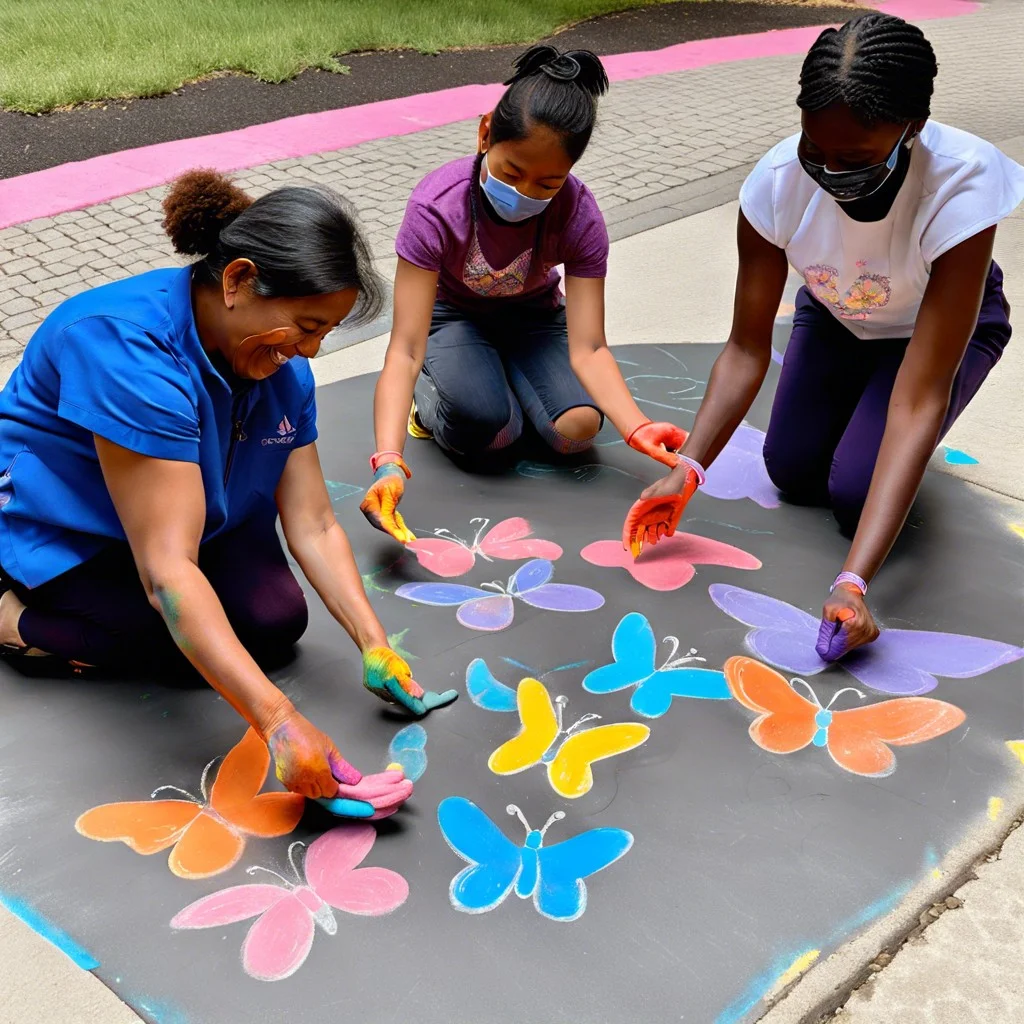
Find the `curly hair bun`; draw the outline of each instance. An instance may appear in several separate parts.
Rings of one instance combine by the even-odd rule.
[[[211,169],[197,169],[185,173],[174,181],[162,205],[164,212],[163,228],[170,238],[175,250],[184,255],[205,256],[213,250],[222,230],[252,203],[252,198],[224,175]]]

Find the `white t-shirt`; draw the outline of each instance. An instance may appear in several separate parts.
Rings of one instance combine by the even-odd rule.
[[[860,339],[910,338],[935,259],[957,244],[1004,219],[1024,198],[1024,169],[984,139],[931,120],[912,145],[908,174],[887,217],[869,224],[855,221],[803,171],[797,156],[799,133],[779,143],[761,159],[740,189],[740,206],[748,221],[766,240],[785,250],[790,263],[804,279],[810,292]]]

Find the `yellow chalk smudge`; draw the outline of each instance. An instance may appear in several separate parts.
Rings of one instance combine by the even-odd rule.
[[[820,955],[820,949],[810,949],[796,957],[792,963],[778,978],[772,988],[773,992],[783,989],[792,983],[814,963]]]
[[[403,766],[397,762],[393,762],[387,765],[387,770],[403,770]]]
[[[940,880],[942,877],[942,873],[940,869],[936,867],[932,869],[931,873],[931,877],[936,880]]]
[[[1024,764],[1024,740],[1019,740],[1017,741],[1007,741],[1006,744],[1007,748]]]
[[[996,797],[990,797],[988,801],[988,819],[994,822],[998,819],[1002,811],[1004,802],[1002,798]]]
[[[1012,531],[1024,540],[1024,524],[1016,523],[1008,524],[1011,531]]]

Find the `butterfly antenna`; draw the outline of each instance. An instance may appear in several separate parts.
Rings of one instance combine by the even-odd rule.
[[[563,721],[565,708],[568,706],[569,698],[563,695],[558,695],[555,699],[555,706],[558,730],[560,734],[563,730]]]
[[[676,636],[670,635],[664,638],[662,642],[667,643],[671,645],[671,651],[665,663],[667,665],[673,662],[680,647],[680,641]]]
[[[601,719],[601,715],[594,713],[588,713],[575,722],[566,732],[567,736],[572,734],[579,727],[590,721]]]
[[[838,690],[833,696],[826,707],[826,710],[831,708],[833,703],[843,694],[847,692],[852,692],[856,694],[860,700],[866,699],[867,694],[854,687],[848,687]]]
[[[210,772],[213,767],[218,761],[222,760],[221,756],[210,761],[205,767],[201,776],[200,785],[201,792],[204,802],[209,802],[209,797],[207,786],[207,781]]]
[[[492,581],[488,582],[480,583],[480,588],[483,589],[493,590],[500,594],[505,594],[507,593],[505,585],[500,581]]]
[[[475,517],[470,520],[471,525],[476,524],[481,524],[478,528],[475,534],[472,547],[475,550],[485,529],[486,529],[491,519],[482,517]],[[478,552],[484,557],[488,557],[481,552]]]
[[[564,819],[566,815],[564,811],[559,810],[553,813],[540,831],[542,837],[544,836],[551,825],[558,821]]]
[[[810,699],[817,707],[822,708],[820,701],[812,687],[804,680],[800,678],[793,678],[791,681],[791,686],[795,689],[798,684],[806,690],[809,695]]]
[[[507,657],[503,657],[502,660],[514,667],[524,671],[531,675],[535,674],[531,668],[523,663],[518,661],[515,659]]]
[[[522,824],[527,832],[528,834],[531,830],[530,825],[519,807],[513,803],[506,806],[506,813],[512,816],[516,816]]]
[[[304,849],[306,844],[301,841],[295,841],[289,845],[288,852],[288,859],[294,873],[299,884],[302,884],[302,877],[295,859],[295,855],[296,849],[300,847]]]
[[[444,528],[438,528],[433,531],[434,536],[456,543],[464,547],[467,546],[464,541],[452,532]]]
[[[289,888],[295,888],[294,883],[285,878],[277,872],[271,869],[258,865],[254,865],[245,869],[248,875],[253,876],[258,872],[268,873],[276,878]]]
[[[192,802],[200,805],[205,801],[200,801],[196,796],[179,787],[171,785],[164,785],[156,788],[151,794],[151,799],[155,799],[158,793],[165,791],[172,791],[180,794]]]

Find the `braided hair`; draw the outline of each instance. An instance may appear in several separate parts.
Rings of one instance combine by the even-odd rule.
[[[507,88],[493,111],[489,135],[491,144],[526,139],[533,125],[541,124],[558,134],[565,150],[574,163],[579,159],[588,144],[596,122],[597,98],[608,90],[608,78],[600,59],[590,50],[574,50],[563,53],[551,45],[536,45],[521,55],[514,61],[515,73],[505,84]]]
[[[838,29],[827,29],[820,34],[803,61],[797,105],[805,111],[817,111],[836,103],[844,104],[869,127],[879,122],[897,123],[925,119],[930,115],[930,102],[938,67],[933,49],[919,28],[897,17],[880,13],[871,13],[851,20]]]

